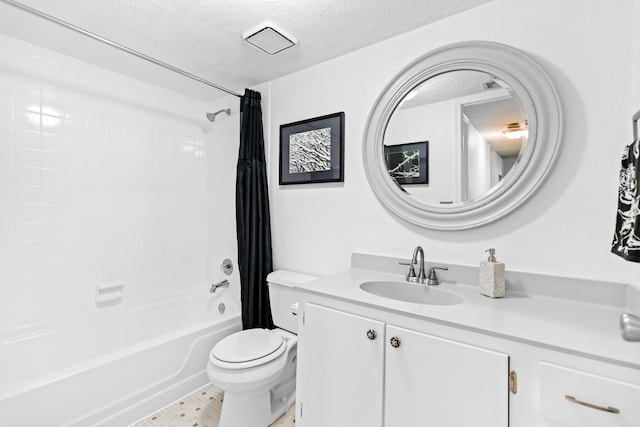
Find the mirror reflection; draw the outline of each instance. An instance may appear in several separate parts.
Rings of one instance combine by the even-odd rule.
[[[494,191],[507,176],[517,166],[528,140],[527,119],[523,104],[510,87],[494,75],[476,70],[456,70],[443,73],[430,78],[411,90],[397,106],[386,127],[383,143],[384,157],[389,175],[404,191],[421,202],[431,206],[463,205],[477,201]]]

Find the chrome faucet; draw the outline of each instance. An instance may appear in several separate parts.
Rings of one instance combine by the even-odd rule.
[[[217,283],[211,284],[210,293],[215,293],[217,289],[221,288],[226,287],[228,288],[230,285],[229,281],[226,279]]]
[[[406,277],[406,281],[423,284],[426,283],[426,277],[424,259],[424,252],[422,246],[417,246],[414,250],[411,262],[409,263],[400,263],[400,264],[409,266],[409,271]],[[419,270],[416,276],[414,265],[418,263],[418,255],[419,257]]]
[[[435,266],[430,268],[427,276],[425,269],[424,249],[420,246],[417,246],[414,250],[411,262],[407,263],[399,263],[402,265],[409,265],[409,271],[406,276],[406,280],[410,282],[430,285],[431,286],[440,285],[436,273],[436,269],[444,270],[448,270],[448,267]],[[416,275],[414,265],[418,263],[418,256],[419,258],[419,270]]]

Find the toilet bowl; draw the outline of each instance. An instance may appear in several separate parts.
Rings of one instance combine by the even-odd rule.
[[[219,427],[267,426],[274,421],[292,405],[295,399],[295,382],[297,343],[297,337],[285,330],[252,329],[235,333],[221,340],[210,353],[207,374],[212,384],[225,392]]]
[[[267,278],[273,319],[277,329],[249,329],[234,333],[219,341],[210,352],[207,367],[207,374],[212,384],[225,392],[218,427],[267,427],[288,409],[295,400],[295,382],[297,347],[297,295],[293,288],[295,284],[315,279],[315,277],[280,270],[269,274]]]

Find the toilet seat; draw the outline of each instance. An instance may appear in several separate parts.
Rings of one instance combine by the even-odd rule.
[[[210,361],[216,366],[227,369],[244,369],[262,365],[271,361],[283,354],[287,346],[285,338],[271,330],[265,329],[249,329],[232,334],[219,341],[214,347],[210,354]]]

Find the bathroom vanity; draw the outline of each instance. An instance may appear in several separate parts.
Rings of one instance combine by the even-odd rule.
[[[397,265],[404,260],[354,254],[350,270],[299,286],[300,300],[297,406],[297,424],[302,427],[517,426],[640,426],[640,342],[629,342],[622,339],[618,322],[627,305],[629,287],[625,284],[506,271],[506,297],[494,299],[480,295],[477,267],[446,265],[447,271],[438,272],[440,286],[416,285],[405,280],[406,268]],[[562,103],[551,74],[531,54],[513,47],[485,41],[468,41],[439,47],[412,61],[389,82],[372,107],[363,136],[363,166],[372,191],[389,212],[402,221],[420,227],[439,230],[463,230],[491,223],[521,208],[544,183],[557,160],[563,129]],[[499,153],[494,166],[476,151],[497,136],[519,142],[510,153]],[[476,89],[435,96],[439,87],[467,87]],[[422,175],[422,168],[430,168],[427,183]],[[393,156],[400,150],[404,155],[399,164]],[[446,108],[433,107],[445,99]],[[487,184],[481,189],[475,187],[480,181]],[[495,132],[508,122],[507,130]],[[425,122],[438,124],[431,130]],[[420,282],[427,270],[421,268]],[[437,166],[448,165],[444,172]]]
[[[450,265],[448,271],[439,273],[441,285],[432,287],[405,282],[404,267],[396,265],[402,260],[354,253],[350,270],[298,286],[300,301],[297,397],[297,425],[304,427],[325,426],[401,427],[410,426],[640,426],[640,343],[623,341],[618,330],[619,315],[625,310],[627,285],[608,283],[514,272],[507,272],[507,295],[500,299],[488,298],[479,294],[476,268]],[[407,295],[392,291],[386,296],[380,295],[385,284],[391,289],[402,284],[408,287]],[[409,302],[413,293],[420,296],[421,303]],[[368,283],[375,283],[376,294],[372,293]]]

